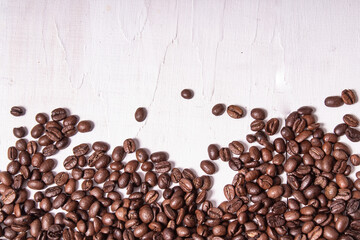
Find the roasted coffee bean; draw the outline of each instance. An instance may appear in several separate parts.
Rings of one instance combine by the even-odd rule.
[[[57,153],[58,151],[58,150],[55,145],[51,144],[43,148],[42,152],[45,157],[48,157],[53,155]]]
[[[344,124],[345,122],[348,126],[353,127],[357,127],[359,125],[359,121],[354,115],[350,114],[345,114],[343,117]]]
[[[68,126],[64,126],[61,131],[65,137],[70,137],[75,135],[77,131],[75,125],[66,125]]]
[[[348,105],[354,104],[356,101],[356,96],[354,91],[349,89],[346,89],[342,91],[341,97],[344,103]]]
[[[44,123],[45,125],[48,120],[48,118],[46,114],[42,113],[38,113],[35,117],[36,122],[38,122],[38,123],[43,125]]]
[[[112,153],[112,159],[115,161],[122,161],[125,155],[125,151],[123,147],[122,146],[119,146],[115,147]]]
[[[91,131],[93,127],[93,123],[91,121],[87,120],[83,120],[79,122],[77,126],[77,130],[82,133],[89,132]]]
[[[356,154],[352,154],[350,157],[350,160],[353,165],[356,166],[360,165],[360,156]]]
[[[345,132],[346,135],[349,140],[353,142],[359,142],[360,140],[360,131],[354,128],[348,127]]]
[[[325,99],[324,104],[328,107],[338,107],[343,105],[344,103],[341,97],[337,96],[330,96]]]
[[[10,113],[14,116],[19,117],[17,116],[21,116],[25,114],[25,108],[18,106],[13,106],[10,111]]]
[[[99,141],[95,142],[92,145],[92,149],[97,152],[107,152],[109,149],[109,145],[107,143]]]
[[[341,123],[343,124],[338,124],[334,129],[334,133],[339,136],[341,136],[345,134],[346,130],[348,127],[349,126],[345,123]]]
[[[215,160],[219,158],[219,151],[218,147],[214,144],[210,144],[208,147],[208,155],[211,160]]]
[[[42,124],[38,124],[34,126],[31,130],[31,136],[34,138],[38,138],[44,133],[45,129],[43,125]]]
[[[78,162],[78,160],[76,156],[69,156],[64,160],[63,164],[66,170],[70,170],[73,169],[77,166]]]
[[[235,119],[239,119],[239,118],[243,117],[244,113],[243,109],[240,107],[235,105],[231,105],[227,107],[227,112],[230,117]]]
[[[186,192],[191,192],[193,190],[193,186],[191,181],[189,179],[183,178],[179,181],[179,184],[182,190]]]
[[[227,162],[231,160],[231,153],[229,148],[221,148],[219,151],[219,155],[221,160]]]
[[[252,118],[256,119],[257,120],[264,120],[266,116],[266,114],[264,110],[260,108],[255,108],[253,109],[252,109],[250,114]]]
[[[69,174],[65,172],[60,172],[57,174],[56,175],[54,179],[55,184],[59,186],[62,186],[66,184],[69,178]]]
[[[13,131],[14,136],[18,138],[21,138],[25,136],[26,135],[26,131],[25,127],[17,127],[19,128],[14,128]]]
[[[165,173],[170,171],[171,170],[171,166],[170,162],[166,161],[162,161],[162,162],[155,163],[155,171],[158,173]]]
[[[208,160],[203,160],[200,164],[201,169],[207,174],[211,175],[215,173],[216,169],[215,165],[210,161]]]
[[[132,139],[126,139],[123,144],[124,148],[124,151],[127,153],[131,153],[135,152],[136,148],[136,144],[134,140]]]
[[[263,129],[264,129],[265,125],[265,122],[262,120],[254,120],[252,123],[251,121],[250,128],[252,131],[259,131]]]
[[[51,113],[51,117],[53,121],[60,121],[66,118],[67,116],[66,110],[62,108],[56,108],[58,109],[54,109]]]
[[[194,94],[192,90],[190,89],[183,89],[181,92],[181,96],[185,99],[190,99],[192,98]]]
[[[265,132],[269,135],[273,135],[278,131],[279,125],[279,120],[277,118],[273,118],[268,121],[267,122],[265,126]]]
[[[79,145],[78,145],[73,148],[73,154],[77,157],[79,157],[88,153],[90,149],[89,150],[89,145],[84,143]]]
[[[214,105],[212,109],[212,114],[216,116],[218,116],[222,115],[225,111],[226,108],[224,104],[219,103],[219,104]]]

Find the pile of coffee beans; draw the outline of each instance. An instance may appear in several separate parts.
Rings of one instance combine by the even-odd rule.
[[[70,138],[78,132],[87,132],[93,129],[92,121],[80,120],[62,108],[52,110],[50,121],[46,114],[38,113],[35,118],[38,124],[30,130],[31,140],[26,140],[26,127],[14,128],[14,135],[19,139],[8,150],[9,163],[6,170],[0,171],[0,236],[9,239],[162,239],[258,239],[262,240],[273,239],[315,240],[319,239],[346,240],[360,239],[360,172],[356,173],[356,181],[349,177],[353,167],[360,165],[360,156],[352,153],[347,145],[338,139],[344,134],[352,141],[359,141],[357,117],[345,114],[343,123],[336,126],[333,133],[325,133],[313,114],[313,108],[304,106],[288,115],[281,127],[279,118],[266,119],[266,111],[260,108],[251,109],[250,115],[254,120],[249,127],[254,133],[245,136],[248,144],[257,143],[248,148],[244,142],[235,140],[222,147],[210,143],[207,150],[209,159],[201,161],[200,167],[207,174],[198,176],[193,170],[176,168],[168,161],[169,157],[166,152],[151,152],[139,146],[135,139],[125,139],[122,145],[111,149],[107,143],[100,141],[80,144],[72,148],[72,154],[57,162],[53,157],[57,152],[68,147]],[[215,206],[207,196],[212,186],[212,176],[217,170],[216,161],[225,162],[235,171],[232,183],[223,186],[225,201]],[[218,104],[212,109],[213,115],[222,115],[226,109],[231,118],[244,117],[244,111],[240,106]],[[338,102],[355,103],[354,91],[344,90],[342,97],[325,101],[327,105],[340,106]],[[136,120],[143,121],[147,115],[139,108],[135,116]],[[26,111],[15,106],[10,112],[15,116],[20,116]],[[56,164],[62,164],[66,171],[54,173]]]

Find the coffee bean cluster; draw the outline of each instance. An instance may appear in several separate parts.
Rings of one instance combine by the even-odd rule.
[[[325,133],[316,120],[311,107],[302,107],[288,115],[284,122],[284,126],[280,126],[280,118],[271,118],[265,122],[267,112],[257,107],[249,113],[254,120],[249,126],[254,133],[246,136],[247,143],[257,143],[247,149],[244,142],[236,140],[221,148],[212,143],[207,147],[209,160],[202,161],[199,166],[207,174],[199,176],[191,169],[182,169],[171,166],[167,152],[151,152],[138,146],[136,140],[129,138],[111,150],[106,142],[83,143],[73,147],[70,155],[58,162],[54,158],[55,153],[69,146],[69,139],[78,132],[92,131],[93,125],[91,121],[81,121],[73,115],[69,115],[65,109],[59,108],[52,111],[50,120],[43,112],[36,115],[37,124],[30,131],[31,141],[24,140],[27,133],[26,128],[14,130],[14,135],[20,139],[8,149],[9,163],[6,170],[0,172],[0,237],[11,239],[162,239],[261,239],[293,239],[297,240],[336,239],[347,240],[360,239],[360,171],[355,181],[349,177],[353,166],[360,166],[360,156],[352,152],[339,138],[358,125],[356,117],[349,115],[344,116],[341,127],[336,126],[333,133]],[[217,169],[215,162],[219,159],[235,171],[232,183],[225,185],[223,190],[226,200],[215,207],[207,196],[213,184],[210,175],[215,173]],[[244,113],[239,106],[231,105],[227,108],[228,115],[235,118],[242,117]],[[218,105],[213,111],[214,115],[225,113],[225,105]],[[56,164],[62,164],[66,171],[54,173]],[[351,93],[346,92],[343,102],[351,98]],[[33,198],[29,193],[28,188],[34,192]],[[287,178],[281,179],[283,173]]]

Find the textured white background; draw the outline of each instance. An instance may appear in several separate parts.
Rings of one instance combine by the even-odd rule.
[[[360,1],[234,1],[227,0],[111,1],[12,1],[0,0],[0,152],[1,170],[7,165],[7,147],[15,142],[11,129],[16,126],[32,126],[35,122],[34,117],[37,112],[49,112],[56,107],[65,107],[83,119],[92,119],[96,124],[93,132],[74,136],[72,145],[91,140],[102,140],[110,142],[112,147],[119,145],[128,137],[135,137],[140,141],[140,145],[153,151],[166,150],[175,166],[199,169],[200,161],[207,158],[207,147],[211,142],[226,146],[229,141],[244,139],[249,130],[249,113],[244,119],[234,120],[225,115],[215,118],[210,112],[215,103],[238,104],[249,110],[254,107],[267,108],[269,117],[283,117],[300,106],[311,105],[317,109],[316,113],[325,128],[331,131],[345,113],[359,113],[360,105],[346,106],[336,109],[324,108],[323,101],[326,96],[340,94],[342,89],[351,88],[360,91]],[[214,175],[215,185],[212,196],[218,202],[223,200],[222,186],[231,181],[234,174],[225,163],[218,161],[219,171]],[[135,109],[140,106],[146,107],[149,113],[146,122],[138,123],[133,118]],[[9,114],[9,108],[14,105],[26,106],[27,112],[24,117],[16,118]],[[192,100],[185,100],[180,97],[180,91],[184,88],[192,88],[196,94]],[[60,160],[72,152],[70,148],[55,157]],[[358,150],[359,144],[352,144],[353,150]]]

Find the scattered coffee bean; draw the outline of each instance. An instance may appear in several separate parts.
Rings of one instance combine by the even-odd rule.
[[[344,123],[351,127],[358,127],[359,123],[359,120],[353,115],[349,114],[345,114],[343,117],[343,119]]]
[[[183,89],[181,92],[181,96],[185,99],[189,99],[193,98],[193,94],[194,95],[192,90],[188,89]]]
[[[26,134],[26,129],[23,127],[17,127],[19,128],[14,128],[13,131],[14,136],[18,138],[21,138],[25,136]]]
[[[216,116],[218,116],[222,115],[225,111],[226,108],[224,104],[219,104],[221,103],[214,105],[212,109],[212,114]]]
[[[251,117],[257,120],[264,120],[266,116],[266,114],[264,110],[260,108],[256,108],[252,109],[250,113]]]
[[[84,121],[80,121],[77,126],[77,130],[82,133],[89,132],[92,130],[93,126],[92,122],[88,120],[82,120]]]
[[[17,106],[13,106],[10,111],[10,113],[14,116],[19,117],[17,116],[21,116],[25,114],[25,109],[23,107]]]
[[[142,122],[146,119],[147,115],[147,112],[145,108],[141,107],[139,107],[135,112],[135,117],[136,121],[141,122]]]
[[[327,97],[324,102],[327,107],[338,107],[343,105],[344,103],[341,97],[337,96],[329,96],[331,97]]]
[[[231,105],[227,107],[227,112],[230,117],[235,119],[239,119],[239,118],[243,117],[244,113],[243,109],[240,107],[235,105]]]
[[[208,160],[203,160],[200,165],[201,169],[207,174],[211,175],[215,173],[216,169],[214,163]]]
[[[356,96],[354,91],[349,89],[346,89],[342,91],[341,97],[344,103],[348,105],[354,104],[356,101]]]

